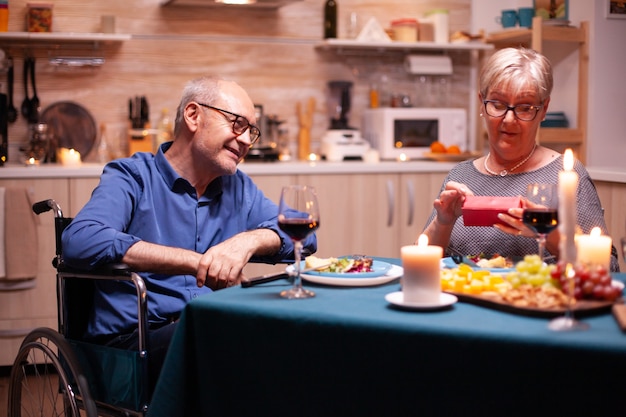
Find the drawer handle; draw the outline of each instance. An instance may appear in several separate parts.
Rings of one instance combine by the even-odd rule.
[[[407,184],[408,205],[408,209],[407,226],[412,226],[414,218],[415,200],[415,193],[414,186],[412,181],[408,181]]]
[[[388,180],[387,183],[388,208],[388,214],[387,227],[391,227],[393,223],[393,216],[395,209],[394,204],[395,200],[394,195],[394,191],[393,182],[390,180]]]

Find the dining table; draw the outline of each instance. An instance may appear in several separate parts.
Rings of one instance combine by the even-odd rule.
[[[399,308],[386,300],[385,295],[401,290],[399,279],[370,286],[334,286],[304,281],[304,286],[316,292],[314,298],[290,300],[280,297],[279,292],[292,285],[287,279],[246,288],[235,286],[193,299],[183,310],[148,410],[148,417],[251,416],[455,416],[610,416],[626,414],[626,336],[608,309],[580,319],[589,325],[588,330],[555,332],[547,327],[549,318],[524,315],[460,301],[443,308],[430,310],[410,310]],[[395,265],[402,265],[399,258],[374,258]],[[614,273],[613,279],[625,282],[626,273]]]

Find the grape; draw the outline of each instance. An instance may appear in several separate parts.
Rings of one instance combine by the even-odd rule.
[[[573,279],[574,283],[574,297],[579,300],[584,299],[605,301],[609,301],[613,302],[621,296],[621,290],[613,285],[610,273],[605,267],[600,266],[576,265],[574,269],[575,274]],[[553,279],[559,282],[562,291],[566,292],[568,283],[567,277],[565,275],[565,265],[560,261],[550,273]]]

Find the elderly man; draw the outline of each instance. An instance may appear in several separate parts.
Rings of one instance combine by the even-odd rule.
[[[180,312],[187,302],[201,294],[239,284],[243,277],[242,269],[251,260],[272,263],[293,258],[293,243],[277,226],[277,208],[237,166],[261,135],[256,125],[254,105],[246,92],[236,83],[219,78],[205,77],[187,83],[176,116],[173,141],[161,145],[156,155],[141,153],[108,163],[90,200],[63,233],[63,256],[68,265],[83,269],[91,269],[106,263],[123,262],[142,274],[148,289],[150,361],[152,379],[156,379]],[[130,283],[106,282],[97,284],[93,312],[85,339],[111,346],[132,349],[137,346],[135,290]],[[310,253],[316,250],[316,237],[312,236],[303,243]]]

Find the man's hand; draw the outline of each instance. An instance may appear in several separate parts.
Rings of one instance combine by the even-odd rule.
[[[198,287],[207,286],[215,290],[237,285],[244,279],[243,269],[253,255],[269,255],[275,253],[280,248],[281,242],[280,237],[273,231],[269,229],[259,229],[240,233],[221,243],[212,247],[203,254],[199,262],[196,275]]]

